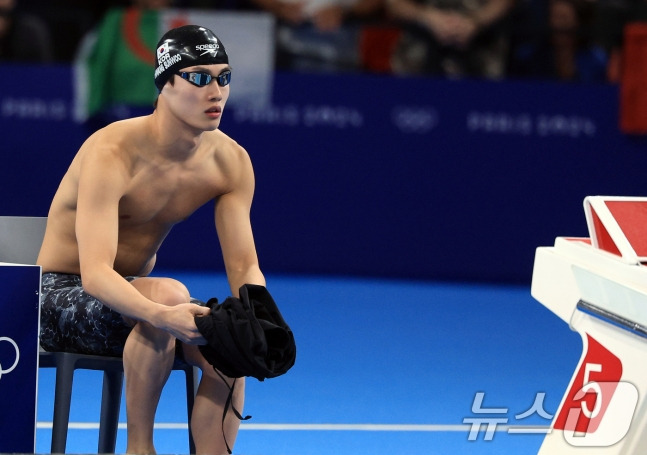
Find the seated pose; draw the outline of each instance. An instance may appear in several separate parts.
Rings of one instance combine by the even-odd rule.
[[[233,446],[240,422],[231,412],[223,420],[223,411],[234,379],[223,381],[197,348],[206,342],[196,327],[195,317],[208,316],[209,308],[192,303],[188,289],[175,279],[148,276],[155,265],[156,253],[171,228],[206,203],[215,200],[215,224],[232,293],[235,297],[243,284],[266,286],[259,267],[250,221],[250,210],[254,189],[254,176],[249,156],[243,148],[218,129],[229,93],[231,70],[224,46],[211,30],[191,24],[168,31],[158,43],[154,81],[160,93],[151,115],[115,122],[92,134],[82,145],[63,178],[51,204],[44,240],[37,263],[43,268],[41,323],[41,344],[44,349],[104,355],[123,355],[128,427],[127,454],[154,454],[153,425],[158,400],[173,364],[177,344],[186,361],[203,369],[191,420],[191,428],[198,454],[220,455],[227,451],[225,439]],[[232,398],[232,406],[241,411],[244,398],[244,379],[239,379]]]

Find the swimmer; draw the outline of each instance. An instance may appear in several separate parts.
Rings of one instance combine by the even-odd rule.
[[[157,252],[171,228],[205,204],[213,202],[216,232],[221,246],[228,281],[233,297],[243,284],[266,285],[259,265],[249,216],[254,190],[252,162],[243,147],[218,129],[230,91],[231,69],[224,45],[212,31],[192,24],[168,31],[157,44],[154,82],[160,92],[152,114],[116,122],[92,134],[81,146],[62,179],[50,205],[46,231],[37,263],[43,267],[41,341],[43,349],[105,355],[123,355],[127,414],[127,454],[154,454],[153,427],[158,401],[173,364],[177,344],[187,362],[203,369],[190,423],[197,453],[219,455],[227,452],[226,438],[232,448],[241,422],[232,412],[222,418],[230,388],[198,350],[206,342],[196,327],[194,317],[209,315],[209,309],[193,303],[187,286],[172,278],[149,276],[155,264]],[[231,405],[241,411],[244,403],[244,377],[237,382]]]

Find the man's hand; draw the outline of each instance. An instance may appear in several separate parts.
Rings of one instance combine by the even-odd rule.
[[[206,344],[206,341],[200,333],[193,319],[197,316],[207,316],[210,312],[209,308],[200,306],[192,303],[179,304],[181,305],[165,307],[161,316],[161,322],[157,327],[167,331],[181,341],[188,344],[195,345]]]

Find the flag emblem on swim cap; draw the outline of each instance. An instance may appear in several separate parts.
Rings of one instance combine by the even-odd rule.
[[[158,47],[157,52],[157,56],[158,60],[165,54],[169,52],[169,48],[168,43],[165,43]]]

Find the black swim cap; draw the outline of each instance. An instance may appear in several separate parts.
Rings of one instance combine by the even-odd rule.
[[[156,55],[155,84],[160,92],[168,80],[180,69],[198,65],[223,64],[228,64],[228,57],[223,44],[211,30],[197,25],[187,25],[170,30],[164,34],[158,43]]]

